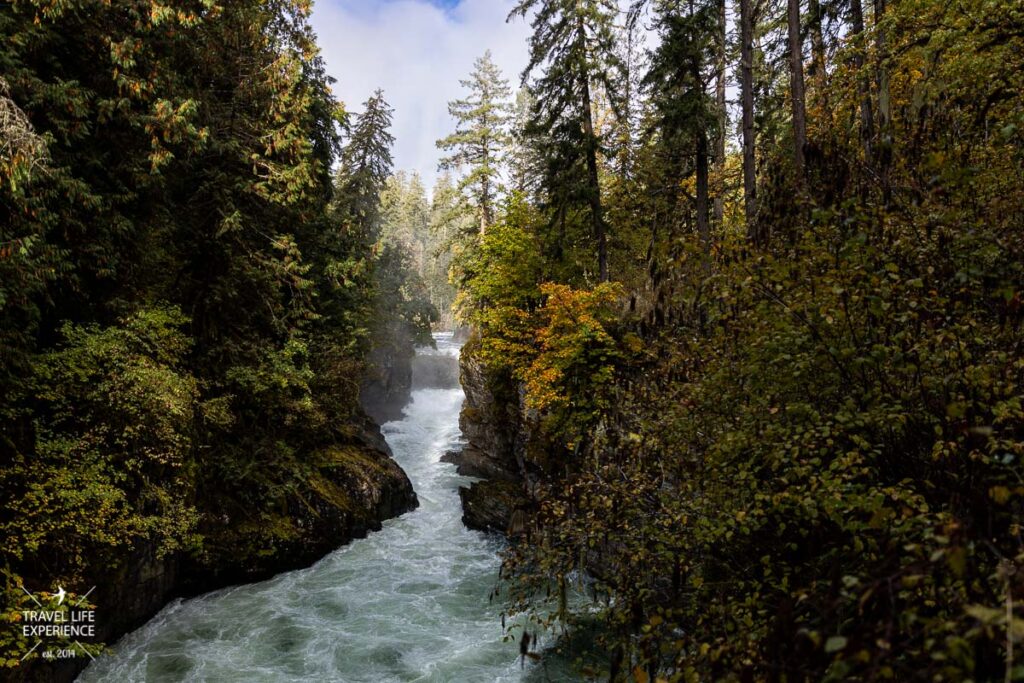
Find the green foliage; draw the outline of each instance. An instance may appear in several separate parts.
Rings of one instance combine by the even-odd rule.
[[[416,345],[427,346],[432,345],[431,326],[437,319],[437,310],[429,301],[425,284],[412,267],[407,253],[394,244],[385,244],[377,261],[376,303],[375,309],[391,327],[380,337],[383,343],[390,343],[396,339],[409,338]]]
[[[513,194],[508,201],[502,219],[483,235],[478,243],[470,243],[455,254],[454,267],[460,286],[455,305],[459,319],[478,328],[483,340],[482,355],[485,363],[494,368],[510,372],[523,369],[528,365],[535,322],[531,314],[541,301],[542,258],[534,231],[537,214],[521,195]]]
[[[449,112],[457,122],[456,132],[436,142],[438,147],[451,153],[441,160],[440,167],[445,170],[456,170],[463,173],[457,187],[459,192],[467,193],[471,199],[482,232],[494,221],[495,206],[502,190],[500,173],[510,139],[507,128],[511,90],[492,60],[489,49],[482,57],[477,59],[469,79],[461,81],[462,86],[471,90],[467,98],[449,102]]]
[[[10,516],[4,526],[4,555],[14,561],[60,567],[65,580],[76,581],[93,562],[116,567],[120,549],[146,539],[154,542],[160,555],[194,544],[196,513],[189,499],[195,471],[190,466],[192,427],[198,392],[195,379],[182,367],[191,343],[180,330],[188,322],[175,308],[148,308],[112,327],[64,325],[62,347],[38,358],[26,399],[34,405],[32,427],[36,435],[34,453],[16,453],[13,466],[2,471]]]
[[[628,312],[610,306],[620,295],[547,284],[539,293],[512,278],[466,280],[473,286],[518,283],[496,323],[487,305],[473,313],[482,333],[478,353],[495,367],[508,358],[519,381],[523,450],[536,477],[529,490],[536,515],[526,541],[510,545],[503,570],[510,611],[531,610],[539,620],[583,628],[598,615],[608,625],[598,641],[611,680],[1000,680],[1018,677],[1024,547],[1020,539],[1024,408],[1021,294],[1024,284],[1019,137],[1021,58],[1018,9],[1000,1],[985,6],[986,18],[938,3],[893,2],[858,41],[841,47],[836,70],[810,110],[807,179],[791,177],[784,108],[773,106],[773,86],[759,94],[763,245],[747,243],[745,227],[725,213],[708,259],[692,227],[693,149],[685,148],[695,116],[706,115],[704,86],[672,70],[707,42],[693,42],[692,16],[674,17],[651,64],[651,122],[632,178],[605,172],[619,243],[646,246],[645,276],[630,268]],[[866,82],[873,105],[891,111],[866,137],[859,120]],[[533,282],[554,271],[564,255],[543,251]],[[594,600],[566,600],[569,577],[577,577]],[[542,244],[535,232],[518,231],[525,243]],[[761,63],[761,83],[776,77]]]
[[[267,539],[290,524],[262,525],[249,511],[293,510],[323,465],[315,454],[357,441],[364,419],[357,405],[371,322],[395,314],[422,336],[431,316],[416,284],[390,282],[392,265],[405,265],[404,255],[380,248],[379,193],[390,171],[390,109],[378,92],[353,122],[333,97],[309,22],[309,2],[249,0],[225,4],[186,0],[161,3],[79,1],[6,3],[0,11],[0,413],[0,536],[7,567],[31,585],[61,582],[71,591],[97,583],[114,571],[125,577],[154,555],[216,573],[274,547]],[[372,307],[383,299],[398,309],[376,317]]]
[[[566,285],[553,283],[539,284],[543,279],[543,260],[536,235],[538,215],[518,192],[512,194],[499,221],[455,261],[464,276],[457,303],[464,320],[480,331],[480,346],[470,349],[490,371],[523,384],[523,409],[541,420],[545,433],[554,438],[558,448],[573,450],[590,427],[610,408],[610,389],[613,384],[615,364],[623,359],[623,344],[619,339],[618,308],[622,295],[621,285],[604,283],[591,290],[576,290]]]
[[[552,226],[558,225],[557,260],[572,240],[583,240],[582,236],[569,237],[569,229],[580,225],[573,214],[584,213],[597,253],[597,279],[607,280],[606,224],[602,213],[601,190],[598,174],[598,158],[603,152],[604,134],[594,123],[594,111],[598,88],[602,88],[615,110],[619,110],[621,66],[615,48],[614,18],[619,6],[608,0],[521,0],[509,16],[529,17],[534,30],[529,41],[530,59],[522,79],[534,76],[529,86],[532,109],[525,136],[534,139],[533,149],[542,155],[543,180],[540,184],[543,203]],[[587,272],[596,270],[588,263]]]
[[[364,111],[358,116],[349,140],[343,151],[341,159],[342,164],[337,180],[336,205],[339,211],[339,217],[349,235],[349,239],[366,246],[371,245],[379,239],[381,233],[380,216],[380,195],[392,170],[391,146],[394,140],[390,128],[393,111],[384,99],[382,91],[378,90],[364,104]]]
[[[520,373],[519,379],[525,381],[525,409],[540,412],[544,417],[543,425],[546,432],[559,437],[568,449],[575,449],[587,431],[611,409],[616,364],[623,360],[615,334],[615,327],[619,320],[618,304],[622,294],[621,287],[615,283],[603,283],[589,291],[575,291],[566,285],[546,284],[540,288],[546,304],[538,311],[541,327],[534,333],[538,352],[529,367]]]

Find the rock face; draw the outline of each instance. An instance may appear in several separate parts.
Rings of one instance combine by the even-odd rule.
[[[517,444],[520,440],[518,387],[509,379],[494,376],[488,373],[477,356],[477,340],[472,338],[464,346],[460,357],[461,381],[466,397],[460,416],[460,428],[468,443],[458,458],[460,467],[464,462],[467,469],[465,473],[484,478],[521,480],[523,468],[517,454]]]
[[[360,403],[368,415],[379,424],[398,419],[411,394],[412,386],[412,364],[415,353],[411,341],[407,344],[389,344],[375,346],[368,356],[367,362],[368,370],[360,388]]]
[[[379,424],[401,418],[403,408],[409,402],[412,390],[424,388],[449,389],[459,387],[458,357],[447,352],[426,348],[417,349],[408,333],[399,329],[395,331],[395,341],[375,347],[368,357],[368,371],[360,390],[360,403],[369,416]]]
[[[442,350],[421,349],[413,359],[411,369],[412,389],[454,389],[459,387],[459,363],[457,357]]]
[[[491,531],[503,534],[508,533],[514,512],[521,507],[523,500],[521,485],[513,482],[505,481],[486,480],[458,489],[463,509],[463,523],[469,528],[484,531]]]
[[[461,452],[445,454],[443,460],[456,464],[459,474],[481,478],[485,480],[459,489],[464,512],[463,521],[468,528],[506,533],[515,510],[525,507],[526,499],[523,493],[525,468],[521,453],[524,440],[520,420],[518,387],[508,378],[496,377],[488,373],[478,358],[476,337],[472,335],[464,346],[460,357],[461,381],[466,397],[460,416],[460,428],[468,443]]]
[[[295,492],[282,501],[282,509],[272,517],[273,533],[268,535],[253,525],[267,525],[267,515],[251,518],[232,519],[212,540],[220,552],[212,553],[202,562],[186,562],[187,573],[182,580],[182,591],[193,594],[208,591],[212,586],[257,581],[281,572],[306,566],[341,545],[380,529],[383,521],[417,508],[418,500],[407,475],[391,457],[390,451],[377,426],[368,420],[351,443],[330,445],[313,454],[309,460],[310,470],[299,482]]]
[[[407,476],[393,459],[378,426],[364,416],[350,442],[330,445],[310,456],[310,470],[297,480],[296,491],[282,503],[274,518],[272,535],[265,530],[266,517],[223,511],[216,515],[208,514],[204,530],[210,550],[199,557],[182,553],[159,556],[153,543],[141,543],[130,549],[116,567],[91,580],[97,586],[89,601],[97,606],[97,640],[110,644],[146,622],[174,597],[188,597],[234,584],[261,580],[281,572],[308,566],[332,550],[381,527],[383,521],[416,508],[419,503]],[[60,683],[73,680],[89,661],[85,657],[49,662],[38,660],[8,672],[12,681]]]

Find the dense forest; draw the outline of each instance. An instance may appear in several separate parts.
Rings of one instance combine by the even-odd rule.
[[[76,596],[97,585],[91,600],[107,612],[103,628],[114,637],[153,613],[172,594],[206,589],[311,562],[338,543],[380,525],[380,518],[416,506],[407,478],[387,457],[357,401],[360,385],[373,383],[372,353],[386,358],[425,341],[437,316],[411,257],[386,237],[380,199],[391,189],[390,108],[379,92],[353,112],[334,99],[309,23],[306,2],[6,2],[0,12],[0,355],[0,444],[0,530],[6,618],[32,603],[21,589],[50,592],[63,585]],[[2,631],[0,664],[16,669],[29,644],[16,630]]]
[[[596,633],[602,655],[582,661],[596,675],[614,680],[1016,680],[1024,675],[1019,640],[1024,633],[1021,530],[1024,372],[1021,290],[1024,285],[1024,99],[1024,9],[1019,2],[844,1],[638,1],[626,12],[608,0],[522,0],[511,20],[528,19],[533,30],[523,92],[513,100],[486,61],[475,70],[462,143],[474,172],[466,178],[480,230],[454,258],[458,313],[476,330],[463,358],[483,365],[490,387],[519,415],[514,451],[522,489],[499,589],[513,612],[526,608],[574,633]],[[496,199],[489,179],[500,162],[506,184]]]
[[[296,511],[313,494],[361,520],[352,491],[387,467],[365,452],[367,421],[358,397],[433,330],[465,325],[463,430],[474,449],[495,432],[492,477],[464,497],[502,498],[508,542],[496,588],[524,657],[578,656],[580,676],[619,681],[1024,680],[1024,536],[1024,328],[1024,6],[1014,0],[804,0],[521,0],[508,20],[530,23],[529,65],[523,74],[502,74],[489,53],[479,57],[450,108],[452,134],[437,141],[443,174],[429,193],[418,175],[392,169],[389,107],[381,92],[348,111],[333,97],[303,1],[18,0],[0,9],[0,412],[0,529],[7,601],[24,605],[20,585],[46,590],[57,580],[79,592],[112,573],[131,583],[130,553],[141,548],[216,574],[227,565],[279,569],[270,559],[310,541]],[[17,668],[24,641],[2,637],[0,663]],[[538,654],[523,636],[543,626],[560,636]],[[341,467],[341,484],[323,474]]]

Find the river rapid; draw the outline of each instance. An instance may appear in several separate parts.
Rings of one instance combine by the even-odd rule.
[[[459,348],[447,333],[436,335],[437,349],[421,349],[421,388],[415,388],[402,420],[385,424],[382,429],[396,460],[409,475],[421,505],[415,511],[385,522],[382,530],[338,549],[307,569],[284,573],[264,582],[227,588],[191,599],[173,601],[143,627],[125,637],[88,667],[79,679],[83,683],[114,681],[192,682],[327,681],[383,683],[393,681],[489,683],[548,679],[549,673],[519,662],[517,642],[503,642],[499,603],[487,600],[497,578],[502,540],[464,528],[457,488],[470,481],[456,474],[454,466],[439,462],[441,455],[460,444],[458,417],[464,395],[455,378],[445,374],[458,364],[438,355],[457,359]]]

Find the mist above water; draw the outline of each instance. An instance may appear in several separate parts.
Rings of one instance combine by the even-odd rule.
[[[446,334],[442,337],[435,338],[437,349],[423,348],[417,350],[417,355],[413,358],[411,366],[412,372],[412,389],[460,389],[459,368],[459,347],[450,341],[450,335]]]

